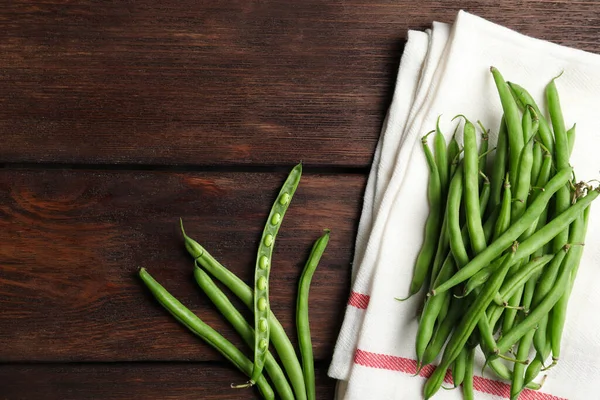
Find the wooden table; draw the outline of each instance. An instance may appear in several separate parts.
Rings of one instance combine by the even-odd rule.
[[[252,281],[255,250],[271,203],[291,166],[302,160],[306,171],[277,241],[271,287],[272,307],[296,344],[293,312],[298,278],[311,245],[325,227],[332,229],[332,240],[313,282],[310,311],[317,368],[318,399],[332,399],[335,383],[325,376],[349,292],[349,273],[363,190],[385,111],[389,105],[407,29],[426,29],[432,21],[451,22],[460,7],[522,32],[589,51],[600,52],[600,2],[585,1],[352,1],[328,0],[272,1],[38,1],[12,0],[0,4],[0,164],[0,399],[247,399],[257,395],[252,390],[231,390],[228,384],[245,380],[222,357],[175,322],[152,298],[136,276],[137,267],[144,266],[180,300],[241,348],[242,342],[196,286],[192,276],[192,260],[185,254],[177,219],[183,217],[187,231],[244,280]]]

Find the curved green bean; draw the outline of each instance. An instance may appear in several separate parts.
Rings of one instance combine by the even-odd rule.
[[[161,305],[188,329],[218,351],[241,371],[249,377],[252,373],[253,366],[251,361],[246,358],[234,345],[205,323],[182,304],[163,287],[142,267],[139,271],[139,276]],[[256,384],[263,397],[268,400],[275,399],[274,391],[262,375],[256,379]]]
[[[270,314],[269,293],[269,278],[271,267],[271,262],[275,240],[285,214],[300,181],[302,173],[302,165],[298,164],[292,170],[283,185],[272,207],[263,231],[259,245],[256,260],[254,285],[255,289],[254,302],[254,326],[255,330],[254,365],[250,383],[255,382],[262,372],[270,340],[270,332],[268,320]]]
[[[464,133],[464,157],[463,161],[464,169],[463,173],[464,177],[464,194],[467,225],[472,248],[475,254],[479,253],[487,246],[484,235],[479,199],[479,160],[475,126],[465,118]]]
[[[317,239],[313,247],[300,279],[297,301],[296,316],[296,320],[300,353],[301,352],[303,373],[307,392],[307,400],[316,400],[315,378],[313,354],[309,321],[309,310],[308,303],[310,286],[313,275],[326,248],[329,240],[330,233],[327,229],[324,235]]]
[[[203,270],[196,266],[194,269],[194,277],[199,286],[219,311],[228,321],[251,349],[253,348],[255,332],[242,315],[229,300],[225,294]],[[281,399],[295,400],[294,395],[283,371],[271,353],[268,351],[265,363],[265,369]]]
[[[427,277],[431,272],[440,231],[441,213],[442,205],[440,176],[432,153],[427,144],[427,135],[421,140],[427,163],[429,169],[428,198],[430,210],[425,226],[425,234],[424,241],[416,260],[413,276],[410,286],[408,298],[412,296],[420,291]]]
[[[576,124],[574,124],[567,132],[567,138],[569,146],[569,156],[571,155],[574,148],[576,133]]]
[[[453,381],[453,385],[455,388],[459,386],[463,383],[465,375],[466,366],[467,358],[467,351],[466,347],[463,347],[460,352],[458,356],[454,361],[452,369],[451,369]]]

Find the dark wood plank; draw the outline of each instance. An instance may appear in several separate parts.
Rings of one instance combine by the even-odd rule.
[[[79,364],[49,365],[45,364],[19,365],[0,365],[0,395],[2,399],[19,400],[42,399],[52,400],[109,399],[129,400],[166,399],[245,400],[260,398],[254,389],[231,389],[229,384],[243,381],[244,377],[235,369],[218,364],[202,363],[175,363],[171,364],[149,363],[126,363],[124,364]],[[316,369],[317,400],[331,400],[334,396],[334,381],[326,377],[326,365],[318,365]]]
[[[271,205],[287,173],[175,173],[37,170],[6,170],[0,170],[0,345],[0,362],[23,361],[128,361],[151,360],[222,360],[219,355],[181,327],[155,302],[136,275],[138,266],[145,266],[164,286],[205,320],[242,348],[241,342],[196,286],[192,274],[192,261],[186,253],[178,229],[178,218],[183,216],[188,235],[196,238],[217,258],[247,282],[252,282],[256,247]],[[310,310],[316,359],[326,360],[331,356],[348,294],[351,255],[365,177],[361,175],[327,175],[305,174],[287,214],[276,243],[271,280],[272,307],[295,344],[294,315],[297,282],[313,242],[326,227],[333,230],[330,245],[314,278]]]
[[[199,2],[194,0],[130,2],[61,1],[18,1],[3,2],[0,8],[0,22],[4,36],[0,48],[0,130],[4,142],[0,149],[0,162],[119,163],[223,165],[228,164],[288,164],[300,160],[312,165],[368,166],[389,101],[407,29],[425,29],[434,21],[452,22],[459,7],[533,36],[599,53],[600,15],[598,1],[524,1],[516,0],[482,1],[312,0],[291,3],[283,0],[251,1],[220,0]]]

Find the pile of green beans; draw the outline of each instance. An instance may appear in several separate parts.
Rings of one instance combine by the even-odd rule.
[[[181,228],[185,247],[194,260],[194,277],[200,288],[245,342],[253,356],[253,362],[229,341],[209,326],[182,304],[152,277],[144,267],[140,269],[139,276],[160,304],[181,323],[192,332],[218,351],[245,375],[249,378],[248,383],[231,385],[235,390],[255,386],[263,399],[304,400],[316,400],[314,361],[309,323],[309,294],[311,281],[329,241],[330,231],[326,229],[323,235],[315,241],[299,281],[296,311],[296,324],[300,355],[299,359],[288,335],[269,307],[269,276],[275,239],[300,180],[303,168],[300,163],[292,169],[283,185],[270,211],[259,245],[256,258],[254,288],[250,287],[220,263],[196,241],[187,235],[181,221]],[[224,292],[214,283],[213,278],[219,281],[253,313],[254,318],[252,326],[235,307]]]
[[[532,97],[523,87],[506,81],[497,69],[492,67],[491,72],[502,106],[502,115],[496,148],[488,150],[488,133],[480,122],[481,137],[478,141],[476,125],[462,115],[462,152],[455,132],[448,146],[438,125],[421,140],[429,173],[428,196],[430,211],[425,228],[424,242],[416,260],[413,278],[409,286],[409,298],[426,288],[415,344],[418,368],[440,360],[438,366],[424,385],[424,398],[429,399],[441,388],[447,370],[451,369],[454,387],[462,386],[464,398],[473,399],[474,350],[478,347],[486,361],[482,368],[488,368],[501,379],[511,382],[510,399],[518,399],[525,388],[537,390],[542,386],[533,380],[559,362],[562,334],[566,320],[567,307],[583,251],[590,205],[600,193],[600,189],[584,182],[577,183],[569,160],[575,141],[575,127],[566,129],[554,77],[546,87],[547,119]],[[428,146],[427,137],[435,132],[433,150]]]

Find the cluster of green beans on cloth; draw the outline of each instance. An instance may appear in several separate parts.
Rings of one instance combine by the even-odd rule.
[[[263,399],[304,400],[316,400],[314,364],[308,312],[309,291],[312,278],[329,241],[329,230],[316,240],[299,281],[296,311],[296,323],[300,354],[299,358],[286,332],[269,307],[269,275],[274,244],[285,213],[299,184],[303,167],[299,164],[293,168],[275,200],[265,226],[257,253],[254,286],[250,287],[220,263],[200,244],[185,233],[182,221],[181,228],[186,249],[194,261],[194,276],[198,285],[247,345],[253,356],[252,360],[241,350],[209,326],[182,304],[152,277],[144,267],[140,269],[139,276],[160,304],[180,322],[196,335],[218,351],[238,369],[249,378],[248,383],[231,385],[236,389],[256,386]],[[253,325],[249,323],[230,301],[227,294],[214,282],[213,278],[220,282],[254,314]]]
[[[481,351],[485,359],[484,371],[488,367],[499,379],[511,381],[510,399],[518,399],[525,389],[539,390],[550,369],[560,360],[561,342],[568,303],[582,255],[590,207],[600,189],[584,182],[577,182],[569,160],[575,141],[575,126],[567,130],[563,117],[555,77],[547,84],[545,105],[549,120],[524,87],[505,81],[498,69],[491,67],[491,73],[503,108],[496,148],[488,149],[488,132],[480,122],[481,137],[478,141],[478,128],[466,116],[460,115],[459,125],[448,144],[439,127],[439,118],[435,129],[423,137],[422,144],[429,172],[428,189],[429,214],[425,226],[424,242],[416,260],[413,277],[409,287],[409,297],[426,290],[416,338],[416,356],[419,369],[430,363],[439,364],[425,384],[424,397],[429,400],[441,388],[448,369],[452,372],[454,389],[462,385],[464,398],[473,399],[473,365],[476,351]],[[457,137],[457,131],[462,125],[462,150]],[[432,151],[427,141],[430,134],[434,135]]]

